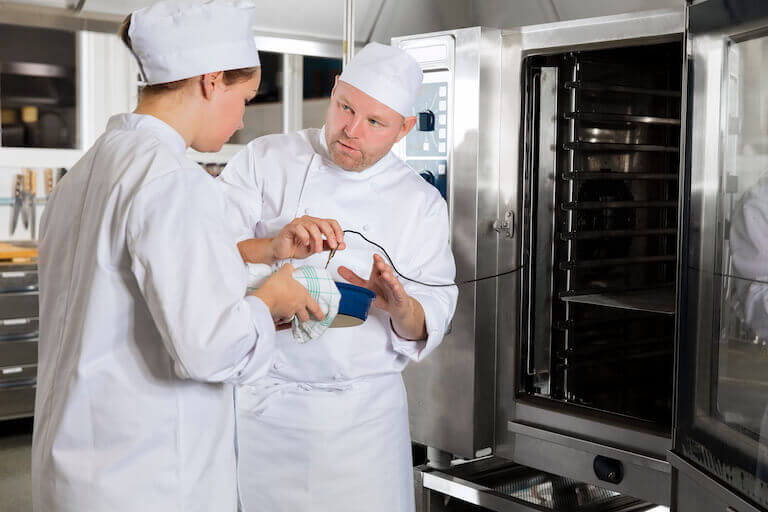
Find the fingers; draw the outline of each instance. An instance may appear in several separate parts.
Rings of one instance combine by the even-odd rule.
[[[381,274],[381,278],[385,286],[390,289],[391,292],[398,296],[405,294],[405,290],[400,282],[393,273],[387,271]]]
[[[307,311],[302,312],[306,315],[308,311],[316,320],[322,320],[325,316],[321,308],[317,302],[310,296],[307,305]]]
[[[300,244],[306,247],[309,247],[311,243],[311,237],[309,232],[306,227],[300,224],[294,224],[288,226],[288,230],[294,237],[294,238],[299,240]]]
[[[324,220],[318,220],[316,225],[320,230],[325,237],[328,245],[331,249],[336,248],[339,244],[341,240],[333,227],[332,222],[336,221]]]
[[[335,248],[343,242],[344,235],[343,230],[338,222],[333,219],[325,219],[308,216],[304,216],[293,221],[299,225],[301,225],[309,231],[313,232],[312,227],[317,228],[321,234],[321,240],[324,235],[328,245],[331,249]],[[316,248],[316,252],[320,252]]]
[[[336,220],[330,219],[329,222],[336,236],[336,241],[342,244],[343,244],[344,235],[343,230],[340,225]]]
[[[350,283],[354,285],[366,287],[367,281],[364,280],[355,273],[346,267],[341,266],[337,269],[340,276],[342,277]]]
[[[302,322],[307,322],[309,319],[309,313],[304,309],[299,309],[296,314],[296,315],[299,319]]]
[[[309,223],[303,225],[309,233],[310,237],[310,242],[309,247],[313,253],[322,252],[323,242],[322,232],[316,224]]]

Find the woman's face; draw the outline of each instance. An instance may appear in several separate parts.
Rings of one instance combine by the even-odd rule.
[[[205,100],[204,118],[197,136],[191,145],[196,150],[202,152],[217,152],[230,139],[235,132],[243,127],[243,118],[246,104],[256,96],[259,87],[261,74],[259,69],[250,80],[226,84],[223,80],[223,73],[217,73],[214,78],[210,78],[211,75],[203,75],[203,86],[205,90]]]

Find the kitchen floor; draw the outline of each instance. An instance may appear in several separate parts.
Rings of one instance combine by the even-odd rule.
[[[32,418],[18,420],[0,421],[0,511],[7,512],[32,512],[30,472],[30,465],[32,434]]]

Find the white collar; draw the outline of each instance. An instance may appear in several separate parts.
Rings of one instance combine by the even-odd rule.
[[[153,116],[149,115],[130,113],[116,114],[110,118],[107,124],[107,130],[120,129],[138,130],[143,129],[149,130],[172,150],[177,153],[185,154],[187,147],[186,142],[180,134],[168,124]]]

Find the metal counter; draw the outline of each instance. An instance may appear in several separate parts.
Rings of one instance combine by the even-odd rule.
[[[0,420],[33,416],[37,367],[37,346],[39,325],[38,318],[38,276],[36,263],[1,263],[0,268]]]

